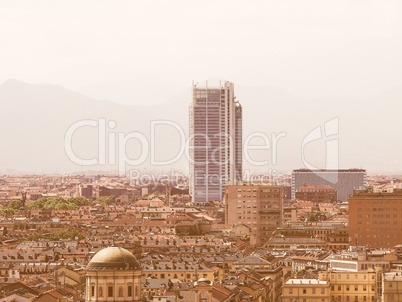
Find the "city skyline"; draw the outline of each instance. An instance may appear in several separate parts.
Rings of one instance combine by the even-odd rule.
[[[29,302],[402,302],[402,58],[402,0],[303,0],[273,1],[211,0],[199,1],[177,0],[41,0],[0,0],[0,301]]]
[[[188,104],[191,100],[191,90],[161,106],[153,107],[125,107],[109,101],[98,101],[68,90],[60,86],[27,84],[16,80],[0,84],[0,96],[4,101],[4,109],[9,113],[2,121],[2,140],[9,148],[4,150],[2,160],[2,173],[63,173],[103,171],[107,173],[118,170],[116,166],[94,166],[87,169],[71,162],[61,149],[66,130],[73,124],[81,119],[91,119],[98,121],[101,116],[117,121],[117,131],[131,132],[135,130],[146,135],[150,130],[149,124],[153,120],[170,120],[180,125],[184,132],[188,130],[187,112]],[[401,175],[402,171],[399,167],[398,148],[388,148],[388,145],[401,129],[395,126],[397,118],[391,118],[386,122],[387,132],[381,127],[376,127],[375,118],[379,113],[376,106],[367,107],[368,112],[356,109],[364,104],[356,104],[354,111],[337,108],[335,112],[330,112],[332,100],[326,101],[319,107],[313,103],[303,102],[296,98],[288,98],[288,94],[267,88],[257,89],[236,85],[238,98],[247,100],[247,109],[243,113],[243,142],[254,132],[264,133],[272,143],[272,134],[284,132],[287,136],[278,140],[277,165],[267,165],[263,167],[255,167],[246,161],[242,167],[252,173],[272,171],[272,174],[289,172],[296,168],[305,168],[300,153],[302,139],[312,130],[335,116],[339,116],[339,168],[365,168],[369,174]],[[173,145],[180,139],[175,129],[158,134],[156,157],[161,158],[172,158],[177,151]],[[77,133],[73,147],[83,156],[92,156],[98,152],[94,148],[97,144],[96,133],[86,131]],[[324,168],[325,152],[325,137],[306,149],[306,158],[319,168]],[[290,116],[286,120],[273,111],[268,111],[269,119],[264,118],[265,114],[260,108],[260,100],[276,99],[275,108],[278,112],[286,113]],[[164,168],[148,165],[137,167],[142,170],[159,170],[168,171],[172,168],[186,172],[189,164],[184,157],[175,165]],[[298,108],[306,107],[307,103],[320,109],[324,115],[319,117],[313,112],[308,114],[309,118],[298,114],[299,110],[289,111],[289,104]],[[272,150],[251,151],[251,159],[273,161]],[[54,117],[50,111],[42,111],[41,107],[57,109],[59,105],[65,107],[64,116]],[[22,139],[30,143],[30,157],[26,157],[26,152],[22,149],[12,147],[19,145]],[[24,118],[27,127],[33,130],[34,135],[30,135],[14,116]],[[36,122],[37,118],[41,120],[52,120],[52,128]],[[249,144],[265,144],[261,137],[254,142],[249,140]],[[50,156],[44,156],[41,145],[50,151]],[[131,111],[136,118],[129,120],[126,111]],[[356,125],[356,115],[366,118]],[[76,115],[76,106],[80,106],[82,110]],[[383,102],[381,97],[375,102],[379,105]],[[396,116],[398,112],[394,110],[389,113]],[[162,151],[161,146],[171,146]],[[8,129],[16,130],[13,135]],[[385,158],[379,154],[388,154]],[[39,145],[32,143],[40,141]],[[168,136],[174,139],[169,141]],[[397,100],[395,95],[392,99]]]

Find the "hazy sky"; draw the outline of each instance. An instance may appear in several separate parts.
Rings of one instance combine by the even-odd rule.
[[[357,98],[364,98],[402,84],[402,1],[339,0],[333,1],[242,1],[238,0],[222,1],[165,1],[106,1],[96,0],[36,1],[0,0],[0,82],[13,78],[33,83],[45,83],[58,84],[98,97],[111,98],[118,102],[135,104],[164,102],[163,96],[170,96],[190,87],[191,81],[219,77],[244,85],[270,85],[277,86],[305,98],[335,95]]]

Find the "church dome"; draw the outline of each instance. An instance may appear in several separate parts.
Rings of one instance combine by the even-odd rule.
[[[127,250],[123,248],[119,247],[109,247],[99,251],[91,260],[87,266],[87,270],[135,270],[141,268],[137,260],[133,254]]]
[[[205,278],[201,278],[193,284],[196,285],[194,286],[201,284],[201,283],[205,283],[209,285],[212,285],[212,282],[208,279],[204,277]]]

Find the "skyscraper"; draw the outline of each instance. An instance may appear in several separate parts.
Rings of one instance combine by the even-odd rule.
[[[234,83],[226,81],[220,82],[218,86],[209,87],[207,81],[203,87],[197,83],[193,83],[193,102],[190,108],[190,193],[194,202],[203,202],[217,200],[222,201],[226,184],[233,184],[238,180],[242,180],[242,108],[239,102],[235,100],[234,93]]]

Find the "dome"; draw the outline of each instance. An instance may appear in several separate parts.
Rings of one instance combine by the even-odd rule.
[[[200,278],[197,282],[196,281],[194,285],[196,285],[194,286],[201,284],[201,283],[205,283],[209,285],[213,284],[212,283],[211,281],[204,277],[205,278]]]
[[[133,254],[127,250],[123,248],[119,247],[109,247],[99,251],[91,260],[87,266],[87,270],[135,270],[141,268],[137,260]]]

